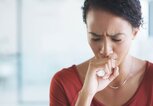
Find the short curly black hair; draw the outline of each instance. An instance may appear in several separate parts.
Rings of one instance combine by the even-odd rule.
[[[93,8],[96,9],[100,9],[111,12],[112,13],[116,15],[121,17],[129,22],[132,26],[136,28],[143,24],[143,21],[141,9],[141,5],[139,0],[85,0],[84,3],[83,8],[82,6],[83,14],[83,21],[86,23],[87,14],[89,10]]]

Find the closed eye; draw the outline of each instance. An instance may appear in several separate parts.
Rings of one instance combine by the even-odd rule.
[[[123,40],[121,39],[112,39],[112,41],[117,42],[119,42]]]
[[[92,41],[100,41],[102,39],[98,38],[92,38]]]

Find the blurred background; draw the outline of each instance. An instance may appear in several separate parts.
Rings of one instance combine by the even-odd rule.
[[[0,106],[49,106],[49,92],[50,82],[53,75],[64,67],[68,67],[74,64],[78,64],[85,60],[90,58],[93,55],[87,42],[86,35],[86,29],[84,24],[82,20],[82,14],[81,7],[83,4],[83,0],[0,0]],[[141,0],[144,22],[143,26],[132,46],[130,53],[135,56],[139,58],[153,62],[153,19],[153,0]]]

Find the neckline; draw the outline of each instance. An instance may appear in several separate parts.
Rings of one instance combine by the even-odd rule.
[[[144,73],[142,80],[139,85],[136,91],[133,95],[128,101],[123,104],[123,106],[125,106],[131,103],[132,103],[132,102],[136,97],[138,93],[142,87],[143,84],[147,75],[145,75],[149,72],[147,70],[149,69],[150,63],[148,61],[144,61],[146,62],[146,65]],[[83,82],[81,80],[79,73],[77,69],[77,66],[75,65],[73,65],[74,69],[74,71],[76,74],[81,85],[82,86],[83,86]],[[98,100],[96,99],[98,98],[93,97],[93,101],[97,102],[96,103],[96,104],[103,105],[105,105],[103,103]]]
[[[149,70],[150,63],[148,61],[144,61],[146,62],[146,65],[143,77],[136,91],[133,95],[127,102],[122,105],[125,106],[126,106],[130,104],[130,102],[131,104],[133,100],[134,101],[136,97],[137,96],[139,91],[140,91],[143,86],[142,86],[145,81],[145,80],[147,76],[148,71],[146,70]]]

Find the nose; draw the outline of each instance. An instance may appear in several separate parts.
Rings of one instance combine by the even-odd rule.
[[[113,50],[111,42],[109,40],[105,39],[102,43],[100,51],[100,54],[104,57],[109,57],[112,53],[113,55]]]

